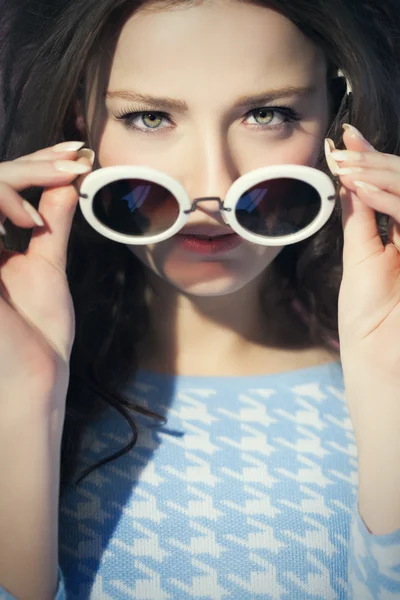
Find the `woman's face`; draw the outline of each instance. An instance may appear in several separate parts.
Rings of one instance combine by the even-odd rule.
[[[136,12],[126,23],[121,33],[113,60],[105,98],[97,92],[97,102],[103,102],[104,122],[96,149],[98,162],[102,167],[128,164],[149,166],[165,172],[180,182],[192,200],[201,197],[218,197],[223,200],[230,186],[241,175],[263,166],[286,163],[316,166],[330,116],[326,82],[326,63],[320,51],[286,18],[270,9],[234,0],[213,0],[195,5],[182,5],[167,9],[160,4],[151,3],[149,9]],[[244,240],[236,247],[206,256],[181,245],[179,234],[168,240],[148,246],[129,246],[130,250],[147,266],[174,287],[189,294],[210,296],[231,293],[251,282],[269,266],[282,248],[258,246]],[[197,210],[191,214],[185,230],[199,224],[231,231],[224,223],[216,200],[199,203]],[[278,107],[288,108],[298,115],[298,120],[290,121]],[[89,127],[95,113],[89,105]],[[149,114],[131,116],[140,110]]]

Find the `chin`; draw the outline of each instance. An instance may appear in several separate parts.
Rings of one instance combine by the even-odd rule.
[[[270,247],[252,246],[249,253],[239,256],[198,260],[173,252],[166,253],[160,244],[154,248],[128,246],[129,250],[144,264],[155,287],[162,282],[172,289],[188,296],[203,297],[216,297],[232,294],[242,289],[261,276],[270,265],[282,249],[281,247]]]
[[[179,281],[168,279],[167,280],[170,285],[184,294],[189,296],[204,297],[217,297],[232,294],[245,286],[247,282],[233,279],[231,278],[222,279],[211,281],[195,281],[193,277],[192,277],[190,282],[186,281]]]

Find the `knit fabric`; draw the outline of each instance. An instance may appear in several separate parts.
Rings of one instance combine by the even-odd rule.
[[[144,417],[138,417],[139,440],[129,453],[98,469],[66,493],[60,505],[60,579],[57,600],[187,600],[192,599],[227,600],[274,599],[287,600],[394,600],[400,597],[400,530],[386,535],[371,535],[357,511],[357,455],[354,435],[346,403],[341,363],[332,364],[265,376],[229,377],[173,377],[140,371],[124,393],[135,402],[167,417],[164,425]],[[122,448],[131,437],[131,429],[117,412],[110,410],[89,428],[85,439],[82,467],[90,465]],[[12,596],[1,590],[0,599],[13,600]]]

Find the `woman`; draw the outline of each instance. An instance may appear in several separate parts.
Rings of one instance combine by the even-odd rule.
[[[74,0],[33,11],[27,1],[19,19],[37,18],[37,26],[27,28],[22,74],[9,70],[14,96],[8,100],[1,169],[1,208],[7,233],[1,262],[2,304],[0,471],[3,483],[0,506],[1,541],[0,582],[4,598],[231,598],[394,598],[399,591],[400,540],[399,489],[399,369],[400,243],[397,229],[400,180],[397,48],[389,30],[397,31],[400,19],[394,4],[329,2],[302,2],[178,1]],[[222,202],[237,179],[261,167],[293,163],[329,172],[337,185],[337,202],[332,216],[320,230],[297,244],[263,245],[236,238],[229,248],[215,238],[233,234],[222,217]],[[94,159],[94,169],[123,165],[147,166],[170,176],[184,187],[194,207],[182,231],[159,243],[141,245],[116,243],[91,228],[76,206]],[[124,423],[112,408],[122,415],[134,433],[131,441]],[[30,239],[22,233],[35,226]]]

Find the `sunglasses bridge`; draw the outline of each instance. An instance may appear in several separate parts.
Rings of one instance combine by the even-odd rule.
[[[220,198],[216,197],[200,197],[202,198],[195,199],[192,205],[191,209],[183,211],[185,215],[186,214],[189,214],[193,212],[197,209],[197,205],[199,202],[215,200],[217,201],[219,205],[219,209],[226,212],[230,212],[233,210],[230,208],[224,208],[223,203]],[[86,194],[83,194],[79,193],[79,197],[86,199],[90,197]]]
[[[216,197],[202,197],[194,200],[191,209],[183,211],[185,215],[186,214],[189,214],[193,212],[197,209],[197,204],[200,202],[209,201],[214,200],[212,201],[217,201],[219,205],[219,209],[222,211],[230,212],[233,210],[230,208],[225,208],[220,198]]]

